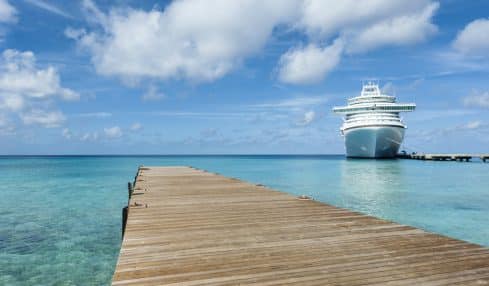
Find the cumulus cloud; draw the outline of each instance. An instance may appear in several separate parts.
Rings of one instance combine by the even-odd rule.
[[[454,49],[461,53],[465,55],[472,56],[483,56],[488,57],[489,45],[489,37],[486,35],[489,35],[489,19],[482,18],[473,21],[466,25],[458,34],[452,45]]]
[[[88,20],[99,27],[80,29],[69,28],[65,32],[66,36],[73,39],[91,55],[92,61],[98,73],[121,78],[124,82],[133,82],[143,78],[166,80],[177,79],[199,82],[213,81],[223,77],[243,64],[244,60],[261,52],[276,30],[283,28],[305,34],[305,42],[288,51],[280,58],[278,77],[283,82],[295,84],[313,83],[322,80],[339,62],[343,53],[362,53],[385,46],[409,45],[423,41],[438,30],[431,20],[439,4],[430,0],[366,0],[362,1],[348,0],[341,1],[323,0],[260,1],[256,0],[213,0],[207,1],[189,0],[173,1],[162,11],[155,9],[148,11],[130,8],[113,8],[107,13],[102,12],[92,0],[83,0]]]
[[[58,97],[67,100],[78,100],[79,94],[70,89],[65,88],[60,85],[60,78],[58,72],[54,67],[50,66],[44,69],[36,67],[36,60],[34,55],[31,51],[23,52],[15,50],[5,50],[2,54],[2,58],[0,61],[0,106],[14,110],[18,110],[22,108],[26,101],[33,100],[45,99],[53,97]]]
[[[320,82],[340,61],[343,46],[342,41],[337,40],[331,45],[323,48],[319,47],[314,44],[311,44],[304,48],[293,49],[281,56],[279,63],[279,78],[281,82],[296,84],[306,84]]]
[[[282,56],[279,63],[279,80],[286,83],[297,84],[308,84],[323,81],[327,74],[337,66],[343,54],[362,53],[386,46],[398,46],[415,44],[423,41],[436,32],[438,28],[430,21],[439,6],[439,3],[426,0],[407,1],[375,0],[356,1],[352,0],[339,1],[311,0],[303,2],[303,8],[302,15],[296,27],[305,31],[309,36],[311,43],[305,48],[294,48]],[[337,37],[331,46],[320,48],[318,44],[333,37]]]
[[[10,4],[8,0],[0,0],[0,23],[8,23],[15,22],[16,20],[16,16],[17,12],[15,8]]]
[[[114,126],[109,128],[104,128],[104,133],[107,138],[112,139],[120,138],[123,134],[121,128],[118,126]]]
[[[478,92],[474,91],[469,95],[463,98],[463,104],[468,107],[489,108],[489,93],[488,91],[484,92]]]
[[[64,115],[59,111],[51,111],[49,107],[54,99],[71,100],[75,100],[79,99],[79,94],[72,90],[61,86],[60,77],[57,70],[51,66],[44,68],[37,68],[35,54],[29,51],[23,52],[15,50],[5,50],[2,54],[0,61],[0,111],[13,114],[18,114],[23,123],[27,125],[37,124],[47,127],[55,127],[60,125],[65,119]]]
[[[331,0],[308,0],[303,2],[303,15],[300,19],[298,25],[302,28],[306,30],[308,34],[314,37],[325,38],[333,36],[339,31],[343,33],[355,30],[360,30],[364,28],[373,26],[381,22],[404,17],[407,15],[415,15],[420,13],[427,7],[433,4],[431,0],[415,0],[411,1],[395,0],[362,0],[364,1],[348,0],[337,1]]]
[[[12,24],[16,22],[17,22],[17,10],[10,4],[8,0],[0,0],[0,43],[3,42],[5,36],[8,30],[7,27],[8,24]]]
[[[383,46],[393,45],[396,46],[408,45],[421,42],[438,31],[437,27],[431,23],[431,19],[439,6],[437,2],[428,5],[421,10],[391,18],[375,23],[365,29],[351,32],[345,32],[345,37],[351,37],[347,50],[352,53],[365,52]]]
[[[290,19],[291,15],[295,13],[297,4],[295,1],[270,0],[272,1],[244,0],[229,1],[225,0],[197,1],[193,0],[174,1],[168,5],[164,11],[153,10],[147,11],[136,9],[114,9],[108,14],[102,13],[92,1],[86,0],[84,5],[102,27],[102,31],[67,30],[66,35],[77,40],[80,45],[91,52],[93,62],[98,72],[105,75],[113,75],[125,78],[136,78],[147,77],[163,79],[185,79],[193,81],[212,81],[225,75],[238,66],[247,57],[261,51],[272,33],[275,26]]]

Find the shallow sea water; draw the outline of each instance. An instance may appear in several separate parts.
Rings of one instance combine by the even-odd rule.
[[[422,228],[430,231],[489,246],[489,163],[473,162],[469,163],[402,160],[348,160],[341,156],[126,156],[106,157],[102,156],[82,157],[0,157],[0,285],[108,285],[116,263],[121,240],[121,209],[127,202],[127,182],[132,181],[139,165],[188,165],[257,183],[296,195],[307,195],[324,202],[348,208],[397,222]]]

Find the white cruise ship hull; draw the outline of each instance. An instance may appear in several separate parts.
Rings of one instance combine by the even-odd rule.
[[[390,158],[395,157],[398,152],[404,136],[405,128],[397,126],[371,126],[367,127],[357,127],[344,130],[346,152],[347,157],[368,158]]]

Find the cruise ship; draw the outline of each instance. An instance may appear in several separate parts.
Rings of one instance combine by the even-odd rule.
[[[333,111],[338,114],[345,115],[344,122],[340,130],[345,140],[346,153],[347,157],[370,158],[390,158],[395,157],[398,152],[404,137],[406,126],[402,121],[400,117],[400,113],[414,111],[417,106],[413,103],[396,103],[396,97],[382,94],[379,87],[376,83],[369,82],[363,86],[360,96],[348,99],[348,106],[334,107]]]

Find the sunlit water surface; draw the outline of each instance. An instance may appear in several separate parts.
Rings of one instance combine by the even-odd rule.
[[[121,239],[121,209],[127,202],[127,182],[132,180],[139,165],[188,165],[262,184],[296,195],[307,195],[321,201],[454,237],[489,246],[489,163],[432,162],[403,160],[347,160],[340,156],[144,156],[136,157],[0,157],[0,285],[109,285],[118,255]]]

